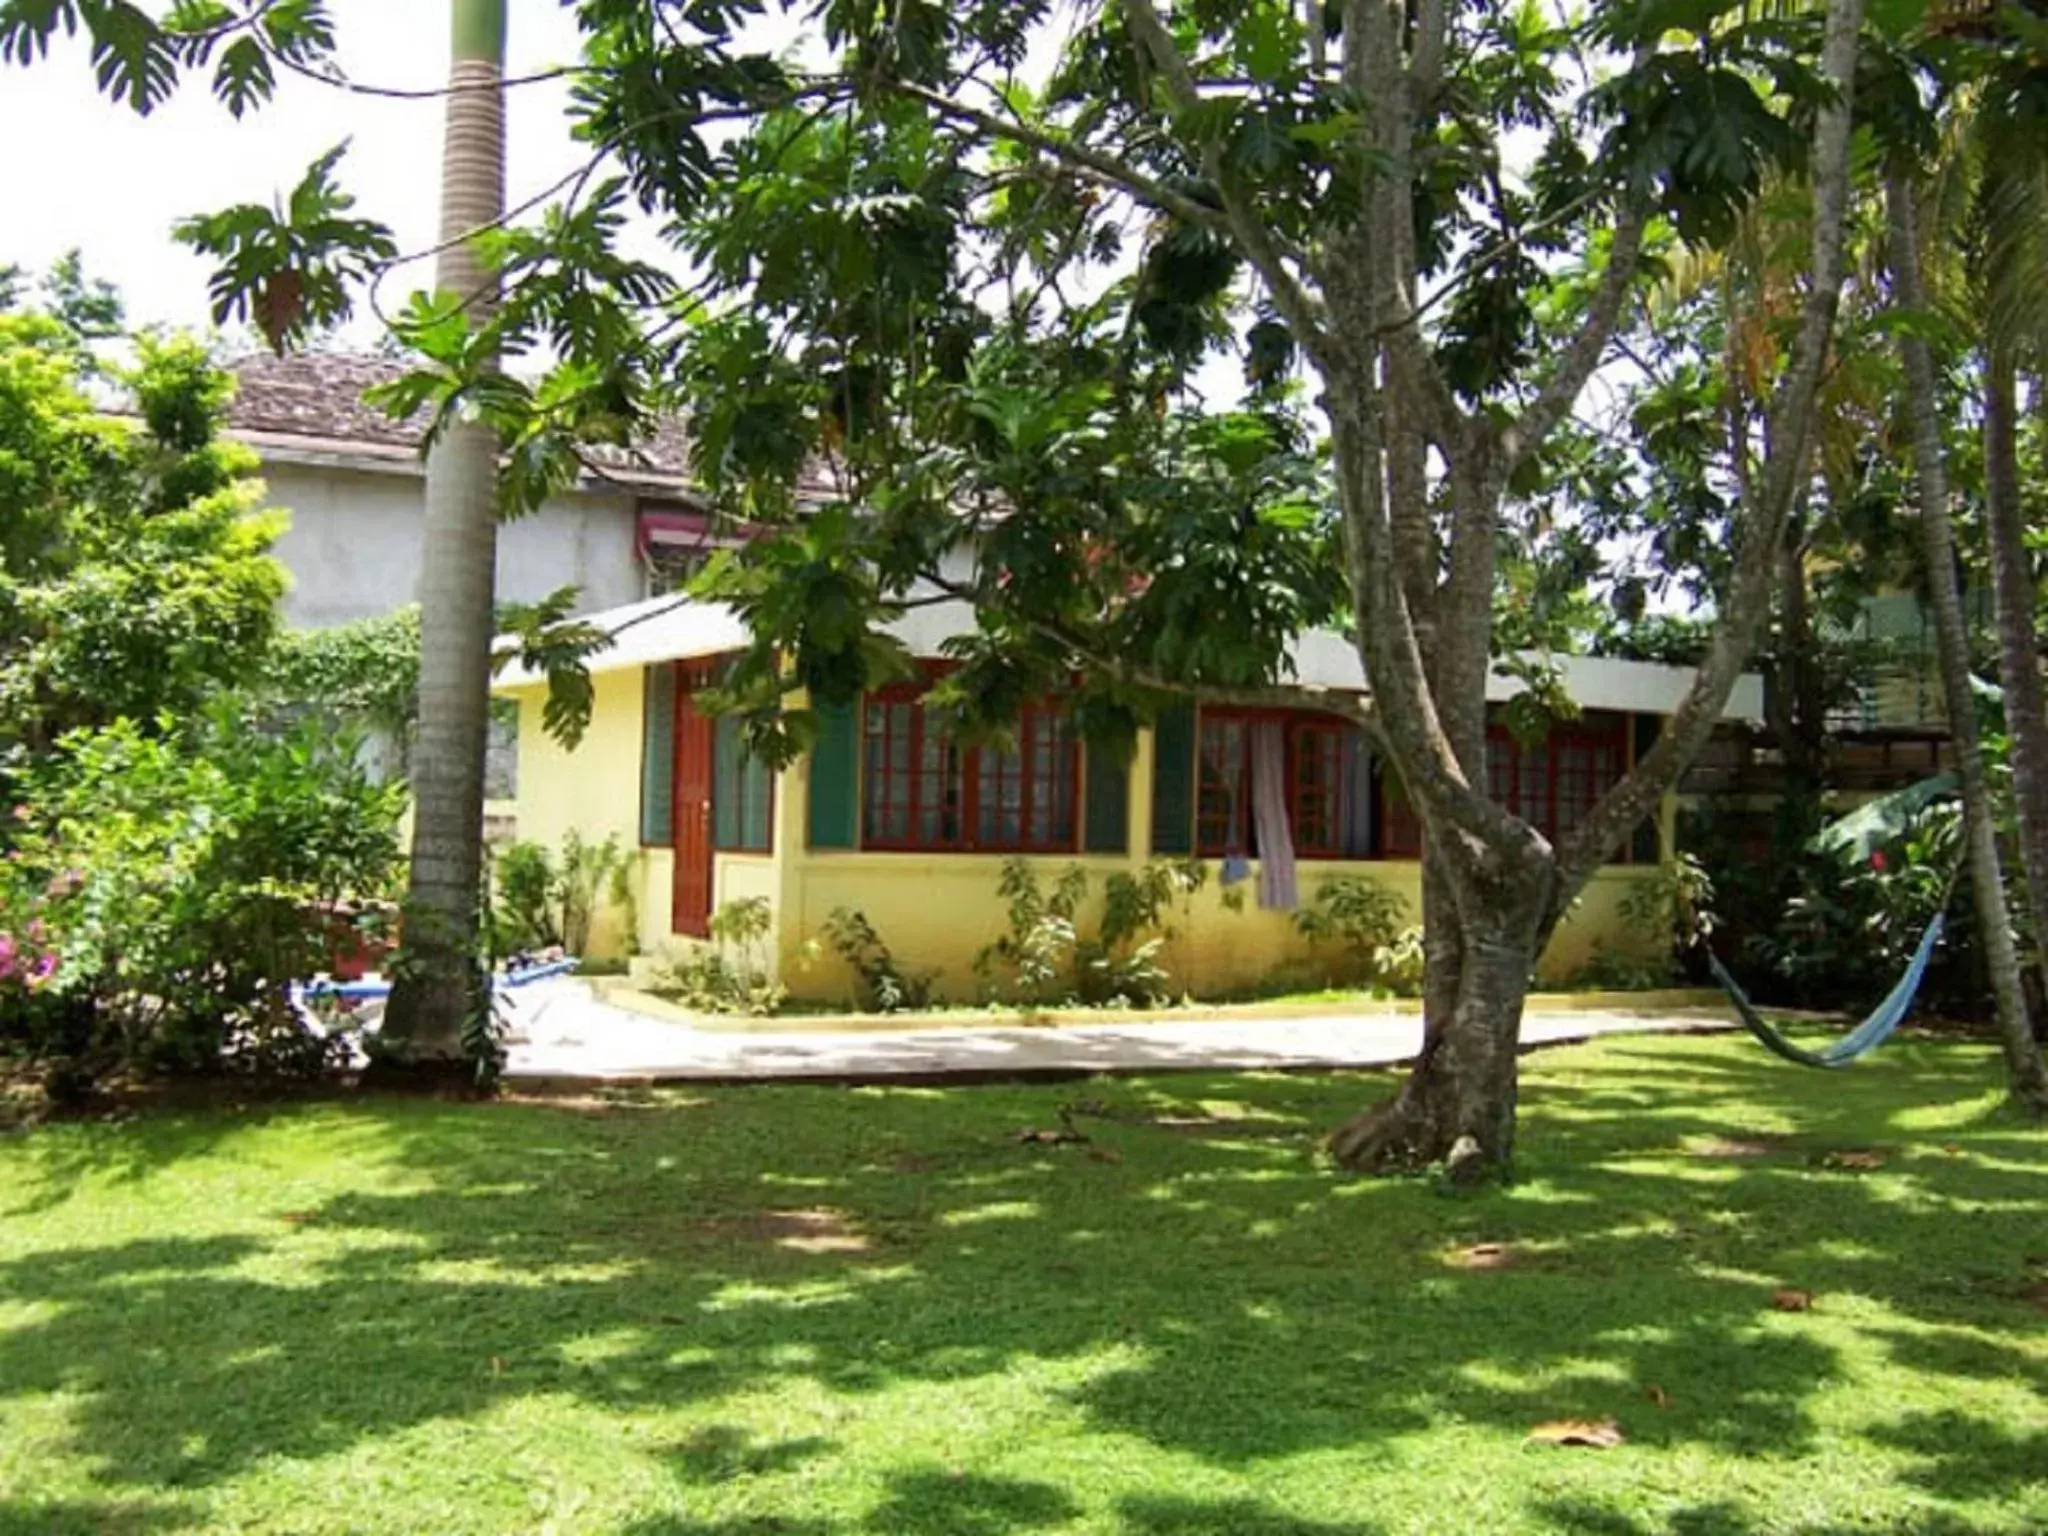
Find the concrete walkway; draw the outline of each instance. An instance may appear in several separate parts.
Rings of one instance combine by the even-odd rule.
[[[561,979],[524,989],[509,1053],[508,1078],[527,1081],[875,1080],[1196,1069],[1349,1068],[1395,1064],[1416,1054],[1423,1028],[1416,1013],[1347,1013],[1308,1018],[1261,1017],[1172,1019],[1045,1027],[975,1024],[869,1032],[740,1032],[701,1030],[652,1018],[602,1001],[582,982]],[[1723,1015],[1707,1009],[1651,1013],[1606,1009],[1532,1012],[1524,1018],[1523,1043],[1540,1044],[1618,1033],[1683,1032],[1736,1027]]]

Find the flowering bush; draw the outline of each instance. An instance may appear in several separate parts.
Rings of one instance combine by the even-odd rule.
[[[1946,911],[1949,923],[1920,994],[1919,1015],[1966,1020],[1981,1017],[1988,997],[1967,875],[1956,876],[1963,859],[1956,806],[1935,803],[1884,827],[1874,846],[1815,847],[1813,833],[1821,823],[1817,811],[1781,827],[1766,852],[1724,835],[1709,819],[1694,820],[1686,829],[1712,873],[1713,947],[1753,998],[1765,1004],[1857,1013],[1872,1005],[1897,983],[1935,911]]]
[[[284,737],[266,736],[233,710],[221,708],[181,727],[165,721],[150,735],[129,722],[71,735],[25,775],[0,878],[0,1051],[35,1061],[48,1070],[53,1087],[76,1089],[113,1070],[315,1072],[332,1064],[334,1048],[324,1035],[305,1029],[291,1001],[291,985],[325,966],[334,903],[343,897],[382,894],[396,870],[402,789],[371,784],[357,761],[355,742],[309,727]]]

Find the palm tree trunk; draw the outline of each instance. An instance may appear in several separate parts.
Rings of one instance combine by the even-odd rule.
[[[461,1061],[464,1018],[485,1003],[477,962],[484,792],[495,581],[497,439],[487,424],[460,420],[429,449],[426,468],[418,728],[412,763],[415,816],[403,952],[381,1039],[391,1058],[414,1067]],[[505,207],[504,0],[452,0],[452,55],[445,132],[437,288],[463,298],[474,326],[488,317],[497,300],[495,278],[465,235],[501,220]]]
[[[2018,455],[2017,367],[2010,347],[1994,343],[1986,361],[1983,434],[1986,465],[1986,516],[2014,794],[2019,830],[2019,848],[2037,948],[2041,950],[2044,977],[2048,977],[2048,703],[2044,698],[2036,621],[2037,595],[2026,545]]]
[[[1902,329],[1898,342],[1904,371],[1929,588],[1936,626],[1937,646],[1963,798],[1967,855],[1998,1027],[2014,1099],[2035,1111],[2048,1111],[2048,1072],[2026,1016],[2018,953],[2005,905],[2002,873],[1971,677],[1967,635],[1957,577],[1933,361],[1925,339]],[[1922,312],[1926,303],[1921,277],[1914,188],[1907,168],[1894,165],[1887,179],[1890,257],[1897,300],[1907,311]]]

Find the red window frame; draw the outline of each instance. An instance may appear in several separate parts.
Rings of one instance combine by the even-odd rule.
[[[1080,840],[1080,742],[1064,709],[1050,700],[1025,706],[1016,725],[1016,752],[956,745],[930,724],[920,685],[900,685],[868,694],[862,712],[861,847],[872,850],[916,852],[1077,853]]]
[[[1297,859],[1344,859],[1342,813],[1345,732],[1352,727],[1337,717],[1301,711],[1204,708],[1196,721],[1195,850],[1198,857],[1226,857],[1251,852],[1251,774],[1253,725],[1274,720],[1283,726],[1287,813]],[[1234,734],[1235,741],[1221,746],[1221,757],[1237,759],[1235,803],[1219,806],[1220,790],[1211,767],[1219,759],[1210,742]]]
[[[1343,833],[1344,725],[1333,720],[1311,719],[1293,723],[1288,734],[1287,770],[1289,820],[1297,858],[1343,858]]]
[[[1578,721],[1554,726],[1540,743],[1522,745],[1504,727],[1492,726],[1488,732],[1488,779],[1490,796],[1555,842],[1581,824],[1599,798],[1627,772],[1628,715],[1588,716]]]
[[[1251,846],[1250,791],[1252,723],[1255,717],[1247,712],[1204,709],[1198,714],[1196,735],[1195,848],[1199,857],[1224,857],[1246,854]],[[1221,779],[1212,764],[1234,769],[1235,785]]]
[[[1576,722],[1556,725],[1535,748],[1523,748],[1503,726],[1489,726],[1487,780],[1489,796],[1528,821],[1553,841],[1577,828],[1600,796],[1627,772],[1633,716],[1626,712],[1591,712]],[[1422,856],[1422,832],[1419,815],[1401,794],[1384,764],[1379,767],[1378,856],[1387,859],[1413,859]],[[1614,862],[1634,863],[1633,845],[1623,845]]]

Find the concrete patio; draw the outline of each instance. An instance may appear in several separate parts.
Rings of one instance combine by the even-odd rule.
[[[584,982],[563,978],[523,990],[506,1073],[513,1082],[608,1082],[921,1079],[1213,1069],[1356,1068],[1391,1065],[1411,1058],[1421,1046],[1422,1021],[1413,1011],[1340,1011],[1312,1017],[1237,1016],[1161,1017],[1056,1026],[964,1021],[888,1030],[735,1031],[692,1028],[601,1001]],[[1689,1008],[1655,1011],[1606,1007],[1530,1011],[1523,1023],[1524,1044],[1547,1044],[1619,1033],[1692,1032],[1739,1027],[1718,1010]]]

